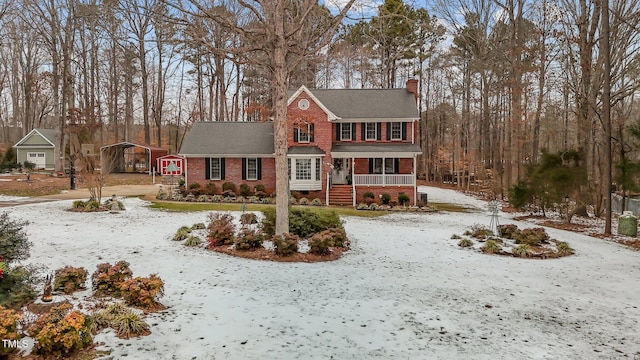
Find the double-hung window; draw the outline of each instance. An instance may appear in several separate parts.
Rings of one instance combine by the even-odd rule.
[[[353,140],[352,137],[352,124],[350,123],[343,123],[341,124],[340,125],[340,139],[343,141],[348,141]]]
[[[311,134],[313,130],[312,125],[313,124],[303,124],[305,125],[300,125],[296,127],[297,137],[297,142],[302,143],[307,143],[311,142]]]
[[[246,161],[246,180],[258,180],[258,159],[256,158],[247,158]]]
[[[369,122],[368,123],[364,123],[365,129],[365,140],[377,140],[377,123]]]
[[[400,122],[392,122],[390,126],[390,130],[391,134],[390,139],[393,140],[402,140],[402,123]]]
[[[215,180],[221,180],[222,178],[222,159],[220,158],[211,158],[210,161],[210,179]]]

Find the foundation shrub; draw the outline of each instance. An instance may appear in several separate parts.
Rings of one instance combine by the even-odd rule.
[[[241,183],[239,187],[239,194],[244,197],[249,197],[251,194],[251,189],[249,185],[245,183]]]
[[[316,206],[321,206],[323,205],[322,201],[318,198],[316,198],[311,201],[311,205]]]
[[[309,199],[305,197],[303,197],[299,199],[298,203],[301,205],[309,205]]]
[[[234,193],[234,197],[237,192],[236,186],[233,182],[227,181],[224,184],[223,182],[222,189],[224,195],[224,192],[230,191]]]
[[[206,195],[210,195],[212,196],[217,194],[218,192],[217,186],[214,181],[210,181],[205,185],[205,189],[204,190]]]
[[[410,197],[404,193],[402,192],[401,191],[398,195],[398,204],[402,206],[404,206],[408,205],[410,201]]]
[[[78,290],[86,289],[85,285],[87,278],[88,274],[87,270],[81,267],[77,268],[70,266],[66,266],[55,271],[55,277],[53,289],[55,291],[61,291],[67,294],[70,294]]]
[[[383,193],[381,196],[381,200],[382,204],[386,205],[390,205],[389,204],[391,200],[391,195],[387,193]]]

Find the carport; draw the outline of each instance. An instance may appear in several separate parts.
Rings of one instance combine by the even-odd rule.
[[[121,142],[100,147],[101,169],[102,173],[145,173],[152,174],[157,159],[168,154],[168,150],[161,148],[127,142]]]

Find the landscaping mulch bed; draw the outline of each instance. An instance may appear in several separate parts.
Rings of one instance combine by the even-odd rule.
[[[221,245],[223,246],[208,247],[208,249],[233,256],[250,259],[267,261],[288,262],[303,262],[310,263],[332,261],[336,260],[342,256],[342,253],[350,249],[346,248],[340,248],[336,247],[332,248],[329,254],[325,255],[318,255],[310,253],[299,253],[299,252],[289,256],[283,256],[277,255],[274,251],[263,248],[253,250],[241,251],[234,249],[228,245]]]

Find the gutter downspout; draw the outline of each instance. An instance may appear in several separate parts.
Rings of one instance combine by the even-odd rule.
[[[416,177],[417,155],[414,154],[413,161],[413,169],[412,178],[414,190],[414,206],[417,206],[417,184]]]

